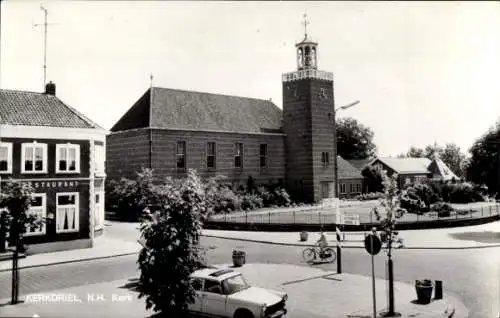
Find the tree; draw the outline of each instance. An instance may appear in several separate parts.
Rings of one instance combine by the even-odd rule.
[[[12,292],[11,303],[14,304],[18,303],[19,285],[19,274],[18,263],[19,253],[25,251],[25,247],[23,243],[23,236],[27,229],[31,227],[35,228],[41,225],[42,220],[36,216],[28,213],[32,199],[32,187],[28,184],[9,180],[1,187],[0,196],[1,225],[2,244],[5,244],[5,235],[9,230],[9,244],[13,246],[12,267]]]
[[[388,259],[389,301],[389,310],[383,317],[397,317],[394,306],[394,282],[393,271],[392,250],[395,248],[399,248],[403,247],[403,240],[399,236],[396,227],[397,220],[401,218],[406,213],[405,209],[401,208],[401,199],[405,194],[404,190],[400,191],[397,184],[397,174],[394,174],[389,178],[385,169],[382,173],[384,192],[384,196],[380,203],[380,206],[374,207],[373,211],[379,224],[379,229],[381,232],[381,240],[387,253]]]
[[[464,171],[464,167],[466,163],[466,156],[461,150],[459,146],[453,143],[447,143],[440,153],[439,155],[442,161],[459,177],[465,177]]]
[[[440,157],[441,153],[442,153],[443,149],[441,146],[436,143],[432,144],[434,145],[427,145],[424,150],[424,157],[429,159],[431,160],[435,158],[435,156]]]
[[[23,236],[26,232],[28,228],[38,229],[45,220],[33,214],[27,213],[31,204],[33,190],[30,185],[15,181],[8,180],[1,188],[0,195],[0,241],[5,242],[6,234],[9,233],[9,244],[12,246],[16,246],[16,239],[22,244]],[[21,250],[25,248],[21,245]],[[1,249],[5,246],[0,246]]]
[[[384,188],[383,187],[383,170],[378,166],[366,166],[362,171],[362,176],[365,177],[366,184],[368,193],[369,192],[383,192]]]
[[[421,148],[416,147],[412,146],[408,151],[406,155],[406,157],[415,158],[421,158],[425,157],[424,152],[425,151]]]
[[[193,170],[189,170],[186,178],[182,179],[167,178],[164,184],[152,186],[148,188],[151,193],[144,192],[144,201],[148,201],[147,197],[153,197],[157,205],[152,207],[147,219],[141,226],[141,236],[144,241],[144,247],[140,252],[138,262],[141,273],[138,286],[139,298],[146,297],[146,309],[152,308],[156,312],[160,312],[166,317],[185,317],[189,303],[194,302],[195,292],[189,279],[190,274],[203,262],[203,253],[198,247],[202,223],[207,211],[204,188],[200,179]]]
[[[499,193],[500,191],[500,170],[500,121],[498,121],[495,126],[491,128],[482,136],[476,140],[470,150],[470,162],[467,168],[467,178],[474,183],[487,185],[490,194]]]
[[[345,159],[364,159],[374,157],[376,154],[376,146],[373,141],[374,135],[373,131],[368,127],[366,127],[353,118],[348,117],[339,119],[336,122],[337,152],[338,155]]]

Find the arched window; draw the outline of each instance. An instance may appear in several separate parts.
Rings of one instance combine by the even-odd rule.
[[[303,57],[303,50],[302,48],[298,48],[297,55],[297,59],[298,67],[301,68],[303,67],[304,60]]]
[[[306,67],[311,66],[311,50],[309,46],[306,46],[305,49],[305,65]]]
[[[317,60],[316,49],[314,46],[311,51],[311,65],[312,67],[316,67]]]

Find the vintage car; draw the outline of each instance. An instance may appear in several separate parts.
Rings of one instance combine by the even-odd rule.
[[[197,270],[191,274],[191,283],[196,291],[195,302],[189,305],[189,311],[196,316],[222,317],[239,318],[277,318],[284,317],[287,311],[286,308],[287,294],[283,292],[270,290],[249,285],[246,281],[242,274],[231,269],[223,269],[211,267]]]

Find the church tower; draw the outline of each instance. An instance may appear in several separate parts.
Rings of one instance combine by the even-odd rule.
[[[304,14],[304,39],[296,44],[297,64],[297,70],[282,75],[283,93],[283,129],[286,136],[286,176],[287,188],[294,199],[309,202],[317,202],[323,199],[334,197],[336,184],[334,164],[335,152],[334,132],[335,126],[333,73],[318,70],[318,44],[310,39],[307,33],[308,17]]]

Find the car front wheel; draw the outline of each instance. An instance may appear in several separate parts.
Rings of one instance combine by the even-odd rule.
[[[239,309],[235,312],[234,317],[235,318],[254,318],[254,316],[249,310],[245,309]]]

